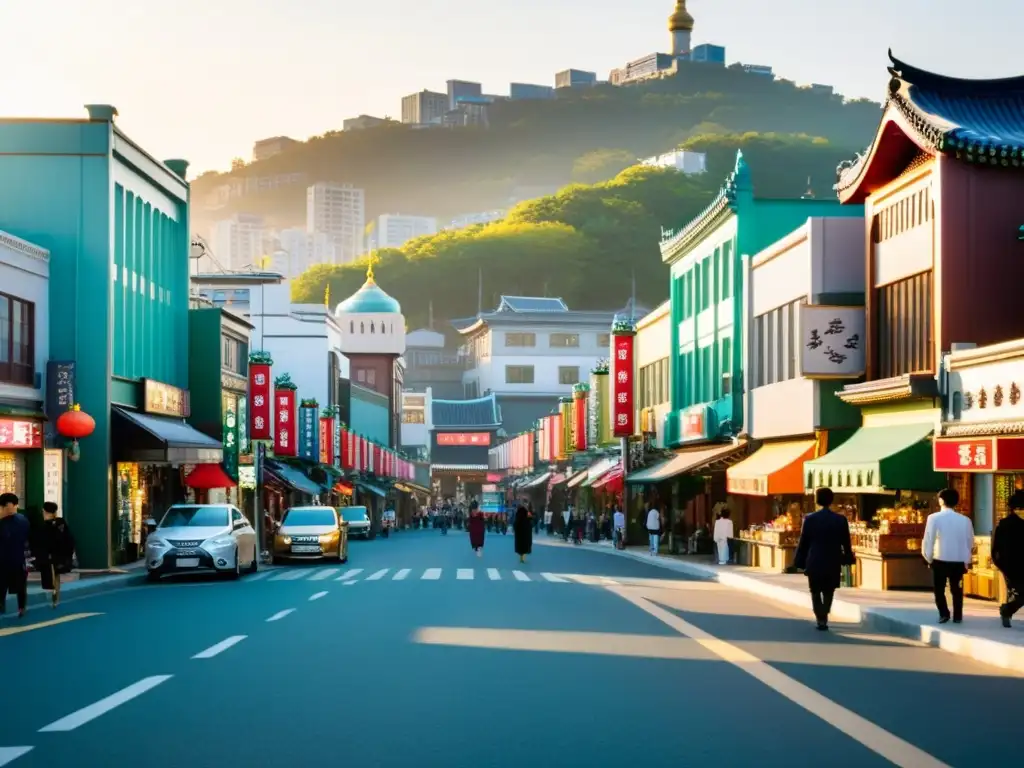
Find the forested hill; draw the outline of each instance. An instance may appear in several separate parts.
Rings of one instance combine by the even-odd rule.
[[[590,183],[609,178],[636,158],[660,154],[698,135],[752,132],[818,136],[848,156],[867,145],[879,119],[880,105],[864,100],[844,102],[843,98],[732,69],[693,64],[676,77],[628,87],[605,86],[562,93],[552,101],[504,101],[492,105],[489,128],[422,129],[396,124],[361,131],[331,132],[311,139],[265,161],[238,165],[230,174],[203,174],[192,183],[197,219],[213,217],[202,209],[215,188],[235,178],[304,172],[309,183],[319,180],[348,182],[366,190],[368,220],[387,211],[436,216],[444,220],[464,213],[508,207],[510,199],[532,196],[530,190],[554,190],[572,182]],[[264,214],[273,226],[300,225],[304,220],[305,193],[302,185],[234,199],[216,217],[236,211]]]

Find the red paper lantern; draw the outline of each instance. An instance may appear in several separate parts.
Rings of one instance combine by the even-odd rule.
[[[95,420],[85,412],[81,411],[80,406],[76,404],[58,418],[56,424],[57,431],[63,437],[76,440],[90,436],[95,431]]]

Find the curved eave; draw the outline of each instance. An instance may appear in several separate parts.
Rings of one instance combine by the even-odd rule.
[[[973,79],[952,77],[927,71],[913,66],[894,57],[891,48],[887,53],[891,63],[888,71],[896,78],[923,88],[953,92],[963,92],[969,94],[1000,94],[1016,91],[1024,91],[1024,76],[1020,75],[1005,78],[985,79]]]
[[[455,329],[462,335],[470,335],[484,328],[487,324],[484,319],[477,319],[476,321],[467,326]]]
[[[733,200],[731,195],[724,190],[718,193],[713,203],[688,224],[678,233],[660,244],[663,263],[672,264],[686,254],[693,245],[701,240],[710,232],[719,226],[733,211]]]

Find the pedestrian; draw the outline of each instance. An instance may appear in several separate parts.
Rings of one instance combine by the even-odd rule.
[[[1024,512],[1024,491],[1016,490],[1009,500],[1009,514],[998,523],[993,536],[992,551],[992,561],[1003,574],[1008,592],[1007,602],[1000,606],[1000,616],[1004,627],[1011,628],[1011,617],[1024,605],[1024,520],[1021,516]]]
[[[520,557],[520,563],[526,563],[526,556],[532,553],[532,545],[533,525],[532,516],[528,509],[524,506],[520,505],[515,514],[513,521],[513,527],[515,551]]]
[[[614,546],[620,550],[625,549],[625,530],[626,522],[624,514],[617,503],[614,508],[613,517],[613,526]]]
[[[28,519],[18,511],[19,499],[14,493],[0,493],[0,614],[5,613],[7,593],[13,592],[16,597],[19,618],[24,617],[27,607],[27,590],[26,551],[29,540],[30,525]]]
[[[656,506],[651,502],[647,516],[646,525],[649,535],[650,556],[657,556],[661,529],[661,516]]]
[[[36,567],[39,571],[42,589],[52,593],[52,607],[56,608],[59,603],[61,582],[60,575],[71,572],[75,549],[75,540],[64,518],[58,517],[58,505],[53,502],[44,502],[43,507],[43,522],[32,548]]]
[[[563,518],[563,538],[567,543],[572,532],[573,524],[573,510],[570,504],[563,512],[562,518]]]
[[[840,586],[843,565],[854,565],[855,559],[852,548],[848,521],[844,516],[830,509],[834,496],[831,488],[819,488],[815,493],[815,501],[819,508],[803,520],[801,534],[794,560],[794,566],[804,571],[807,577],[818,630],[824,631],[828,630],[828,618],[836,589]]]
[[[478,557],[482,557],[485,538],[485,522],[483,514],[480,512],[478,502],[474,500],[470,505],[467,527],[469,532],[471,546]]]
[[[938,497],[941,510],[928,516],[922,543],[922,554],[932,569],[935,603],[939,613],[939,623],[944,624],[950,620],[950,612],[945,593],[948,581],[953,603],[952,619],[955,624],[963,621],[963,578],[971,564],[974,541],[973,527],[970,520],[955,509],[959,501],[959,493],[954,489],[948,488],[939,492]]]
[[[724,508],[720,513],[713,530],[713,537],[717,551],[718,565],[725,565],[729,562],[730,558],[729,540],[734,537],[734,525],[730,518],[730,509]]]

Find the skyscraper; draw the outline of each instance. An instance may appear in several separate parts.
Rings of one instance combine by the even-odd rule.
[[[321,233],[331,236],[334,242],[337,263],[342,264],[354,261],[363,253],[363,236],[365,224],[365,191],[350,184],[334,182],[318,182],[307,189],[307,231],[312,234]]]

